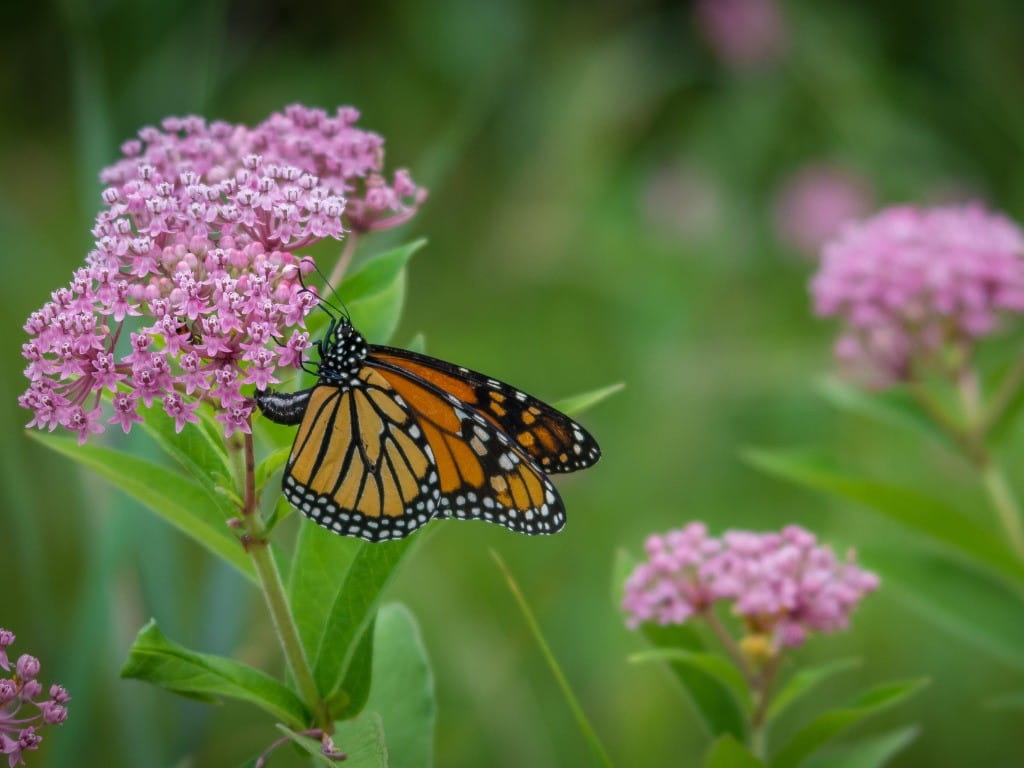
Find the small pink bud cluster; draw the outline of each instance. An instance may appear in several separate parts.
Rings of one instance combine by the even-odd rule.
[[[1001,316],[1024,313],[1024,234],[1013,221],[973,204],[930,208],[903,206],[890,208],[861,223],[847,227],[824,248],[820,268],[809,285],[817,315],[841,318],[844,326],[835,348],[838,359],[880,387],[911,379],[917,366],[950,360],[950,355],[962,357],[970,352],[976,340],[996,331]]]
[[[302,287],[301,273],[312,269],[312,260],[297,253],[325,238],[341,239],[349,227],[363,231],[393,226],[410,217],[425,195],[401,170],[389,186],[381,174],[383,139],[353,126],[359,113],[342,107],[333,118],[323,111],[295,105],[252,128],[193,117],[165,119],[163,129],[145,128],[122,148],[126,157],[102,172],[104,205],[93,229],[95,246],[68,286],[60,289],[24,324],[30,340],[23,346],[30,386],[19,402],[35,414],[29,426],[75,430],[81,443],[113,422],[127,432],[141,418],[138,405],[160,404],[179,430],[198,419],[195,411],[202,400],[212,403],[227,435],[248,431],[253,402],[240,389],[247,384],[260,389],[278,381],[277,370],[299,365],[310,340],[302,328],[318,297]],[[112,416],[104,419],[100,396],[105,389],[112,400]]]
[[[677,625],[709,611],[719,600],[732,602],[732,612],[744,619],[748,632],[773,636],[776,647],[794,647],[803,644],[808,632],[831,633],[847,627],[850,614],[864,596],[878,587],[878,577],[854,565],[852,552],[845,562],[838,561],[830,549],[818,545],[815,535],[799,527],[790,525],[777,533],[729,531],[720,538],[709,537],[705,524],[696,522],[666,534],[651,536],[646,543],[648,560],[637,566],[626,582],[623,606],[628,615],[627,623],[632,629],[647,621]]]
[[[6,650],[15,642],[15,634],[0,628],[0,669],[12,675],[0,678],[0,754],[7,755],[9,768],[25,763],[23,753],[37,749],[42,739],[38,732],[42,727],[63,723],[67,716],[66,704],[71,700],[66,690],[58,685],[49,686],[49,699],[42,699],[42,684],[37,680],[40,670],[40,662],[34,657],[23,653],[12,667]]]

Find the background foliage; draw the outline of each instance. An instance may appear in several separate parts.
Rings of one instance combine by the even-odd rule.
[[[373,4],[76,2],[12,5],[1,32],[0,241],[4,248],[0,391],[3,584],[0,618],[76,697],[70,719],[44,746],[36,765],[178,765],[216,766],[265,746],[272,722],[254,708],[182,702],[116,675],[138,627],[153,615],[167,634],[195,648],[271,667],[277,650],[258,595],[235,573],[71,463],[25,438],[15,398],[21,388],[21,322],[84,256],[98,200],[97,172],[136,128],[169,114],[193,112],[251,123],[288,102],[358,105],[365,125],[387,136],[390,166],[406,165],[433,191],[429,203],[396,238],[430,237],[410,265],[407,311],[394,339],[403,344],[422,331],[430,352],[496,374],[549,400],[622,379],[627,390],[583,417],[606,449],[598,468],[561,483],[571,518],[566,532],[552,539],[527,539],[484,524],[444,524],[406,562],[390,594],[414,609],[437,677],[439,765],[585,765],[587,749],[487,550],[499,549],[530,600],[549,641],[610,751],[621,765],[670,765],[709,746],[696,717],[661,668],[625,662],[638,645],[607,597],[613,554],[622,545],[637,551],[644,535],[700,516],[716,527],[776,528],[791,520],[813,528],[838,546],[856,545],[883,576],[907,533],[873,514],[755,472],[738,455],[744,446],[812,446],[867,474],[927,489],[940,474],[946,496],[964,506],[982,503],[970,473],[938,443],[837,410],[818,395],[817,375],[830,367],[830,328],[811,319],[804,285],[811,266],[779,242],[771,225],[774,197],[787,175],[806,161],[824,158],[851,166],[872,182],[878,202],[927,201],[968,193],[1024,219],[1024,179],[1018,171],[1024,115],[1020,93],[1024,14],[1013,0],[785,3],[789,50],[778,64],[741,74],[721,66],[695,31],[686,5],[639,0],[609,4],[385,0]],[[897,591],[883,589],[867,601],[850,635],[815,641],[807,658],[860,656],[864,664],[829,684],[831,702],[873,680],[930,675],[933,685],[892,715],[891,724],[919,721],[924,731],[899,759],[902,766],[1012,765],[1019,756],[1019,712],[988,706],[1001,690],[1019,690],[1020,671],[930,623]],[[652,206],[652,184],[666,174],[683,174],[688,195]],[[978,624],[1008,622],[1001,604],[978,604]],[[1005,455],[1019,455],[1020,434],[1009,434]]]

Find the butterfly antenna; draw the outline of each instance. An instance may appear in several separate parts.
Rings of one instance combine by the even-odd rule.
[[[314,261],[313,263],[314,268],[323,280],[325,285],[330,291],[341,307],[340,313],[346,320],[350,320],[350,316],[347,308],[327,276]]]
[[[298,279],[303,291],[310,293],[317,299],[319,305],[332,319],[336,317],[344,317],[347,321],[349,317],[347,309],[337,307],[304,282],[301,267],[298,271]],[[308,262],[321,277],[325,276],[311,257],[304,257],[300,262]],[[324,277],[327,286],[331,288],[331,292],[337,297],[337,294],[327,281]]]

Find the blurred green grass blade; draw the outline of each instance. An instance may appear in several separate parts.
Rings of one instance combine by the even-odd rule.
[[[574,416],[592,408],[604,400],[621,391],[625,388],[625,382],[619,382],[608,386],[559,400],[554,404],[555,408],[570,416]]]
[[[500,555],[492,549],[491,554],[505,578],[511,592],[525,618],[527,624],[577,721],[580,730],[600,763],[610,767],[614,764],[590,723],[552,651],[544,638],[539,625],[521,590]]]
[[[746,747],[736,740],[734,736],[727,734],[717,739],[711,748],[703,764],[703,768],[764,768],[764,763],[748,751]]]
[[[862,551],[863,559],[882,574],[884,590],[895,596],[909,610],[951,633],[985,653],[1020,670],[1024,669],[1024,598],[1016,591],[985,573],[940,555],[911,550],[883,551],[866,548]]]
[[[729,733],[742,740],[746,732],[745,720],[737,700],[719,680],[696,667],[670,661],[667,666],[681,685],[684,692],[699,714],[701,722],[712,736],[718,737]],[[691,627],[682,625],[659,625],[648,622],[640,625],[640,630],[647,643],[655,648],[682,649],[696,653],[706,652],[704,643],[697,632]],[[618,549],[613,569],[614,577],[612,588],[613,601],[617,609],[621,611],[624,583],[636,565],[636,561],[626,549]]]
[[[427,343],[425,334],[421,333],[416,333],[405,346],[406,349],[421,354],[426,354]]]
[[[806,768],[881,768],[886,765],[900,752],[916,739],[920,732],[920,728],[916,726],[907,726],[881,735],[857,741],[852,744],[828,750],[806,762]]]
[[[832,661],[816,666],[803,668],[790,677],[780,689],[774,698],[768,710],[768,718],[769,722],[778,717],[790,706],[826,680],[840,673],[861,665],[861,660],[856,658],[847,658]]]
[[[328,698],[332,698],[343,681],[350,663],[355,654],[359,639],[375,615],[384,590],[393,576],[398,564],[410,545],[411,539],[407,538],[398,541],[376,542],[361,541],[343,580],[337,583],[334,597],[327,602],[328,610],[323,617],[316,650],[311,658],[314,678],[321,693]],[[300,592],[295,599],[304,600]]]
[[[746,712],[750,709],[750,699],[748,687],[741,673],[726,659],[712,653],[691,651],[678,648],[658,648],[629,655],[629,663],[646,663],[654,661],[674,663],[700,671],[712,677],[729,691]]]
[[[28,434],[43,444],[92,470],[135,499],[149,508],[209,551],[233,565],[250,580],[256,581],[255,571],[247,555],[227,526],[223,510],[213,504],[207,491],[179,473],[164,468],[126,453],[92,444],[78,445],[74,438],[61,437],[32,430]]]
[[[1003,694],[989,698],[984,702],[984,706],[988,709],[997,710],[1019,710],[1024,711],[1024,691],[1017,691],[1015,692]]]
[[[216,701],[222,697],[237,699],[257,705],[276,718],[298,726],[304,725],[310,717],[304,705],[295,693],[264,673],[226,657],[194,652],[166,638],[152,619],[139,633],[129,652],[129,656],[121,670],[121,677],[142,680],[187,697]]]
[[[863,504],[912,530],[923,534],[949,551],[965,557],[970,561],[1018,584],[1024,585],[1024,564],[996,533],[939,500],[912,489],[845,475],[834,469],[829,462],[821,457],[803,453],[757,450],[746,450],[743,455],[749,463],[765,472],[801,485]]]
[[[377,618],[372,669],[372,683],[367,708],[380,714],[388,747],[390,768],[430,768],[434,763],[434,739],[436,720],[436,706],[433,673],[416,619],[405,605],[391,602],[381,607]]]
[[[904,389],[898,387],[880,392],[867,392],[835,376],[821,376],[815,382],[815,389],[829,403],[840,410],[865,416],[879,423],[912,430],[921,435],[949,443],[949,438],[923,411],[911,394]]]
[[[771,761],[771,768],[798,768],[813,754],[848,728],[903,701],[924,687],[928,681],[924,679],[915,679],[881,684],[860,694],[845,707],[821,714],[805,726],[799,729]]]
[[[355,719],[336,723],[336,728],[333,738],[335,748],[344,753],[346,757],[345,761],[330,763],[336,768],[390,768],[389,755],[386,733],[380,715],[374,712],[367,711]]]

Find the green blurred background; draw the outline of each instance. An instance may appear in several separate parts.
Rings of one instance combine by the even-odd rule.
[[[639,645],[611,599],[610,572],[617,547],[639,551],[645,534],[704,518],[716,531],[735,526],[764,529],[799,521],[841,549],[899,548],[901,533],[863,512],[760,476],[738,457],[743,446],[817,446],[875,474],[927,485],[940,473],[949,492],[971,504],[979,498],[965,469],[936,448],[835,412],[815,395],[815,381],[831,368],[831,327],[812,318],[805,288],[814,260],[779,236],[776,219],[779,190],[806,163],[828,163],[860,178],[873,203],[980,198],[1016,217],[1024,216],[1024,177],[1019,167],[1024,136],[1024,10],[1016,0],[796,1],[781,5],[782,38],[770,51],[746,64],[723,59],[686,4],[641,0],[607,3],[530,0],[381,0],[363,5],[335,3],[68,2],[8,3],[0,36],[0,243],[4,250],[1,431],[0,624],[18,633],[16,649],[42,658],[45,678],[63,681],[74,697],[68,724],[51,732],[32,765],[235,765],[274,738],[270,720],[245,704],[210,709],[116,677],[128,644],[149,615],[179,642],[275,668],[275,644],[258,595],[190,542],[22,434],[21,323],[68,276],[90,247],[89,225],[100,203],[97,174],[138,127],[183,112],[252,123],[288,103],[359,106],[363,125],[386,136],[389,167],[404,165],[432,191],[429,202],[399,236],[430,238],[411,264],[407,311],[396,344],[424,332],[429,352],[499,376],[550,400],[620,380],[628,388],[582,418],[606,452],[597,468],[560,482],[571,519],[559,537],[530,539],[482,524],[445,524],[405,563],[391,594],[413,607],[435,667],[439,707],[437,765],[537,767],[589,765],[590,755],[487,550],[499,550],[519,579],[584,706],[620,766],[691,766],[708,744],[693,711],[664,671],[624,661]],[[1020,682],[1020,675],[918,617],[896,589],[883,589],[867,601],[847,635],[817,639],[799,654],[805,660],[860,654],[865,665],[809,702],[803,715],[873,681],[918,675],[934,678],[926,693],[882,718],[892,724],[918,721],[923,731],[896,766],[1024,765],[1020,715],[986,710],[985,699]]]

